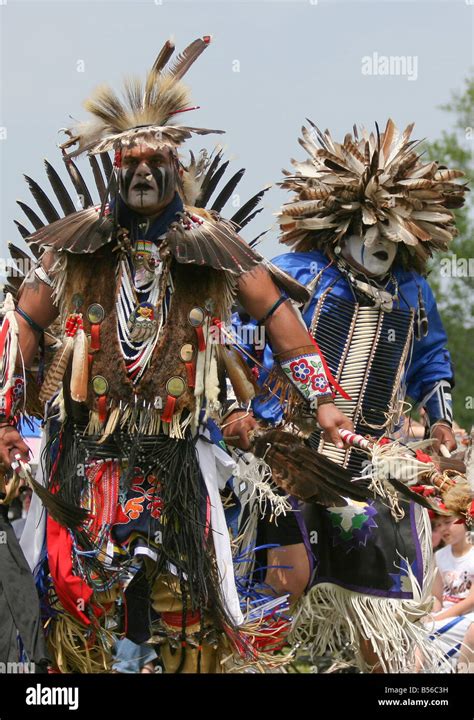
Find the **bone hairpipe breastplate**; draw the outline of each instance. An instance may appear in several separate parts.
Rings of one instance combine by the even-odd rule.
[[[334,376],[352,399],[348,401],[337,394],[335,401],[338,408],[353,420],[355,431],[363,435],[368,433],[379,438],[386,430],[392,430],[397,423],[399,416],[399,398],[407,356],[411,346],[414,311],[395,309],[388,313],[379,308],[365,306],[324,292],[317,302],[311,325],[311,331],[321,349]],[[332,443],[324,442],[318,429],[310,436],[310,444],[335,462],[349,468],[355,475],[360,471],[363,455],[351,449],[338,450]]]

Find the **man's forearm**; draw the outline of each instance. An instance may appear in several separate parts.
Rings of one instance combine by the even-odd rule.
[[[340,428],[353,430],[352,422],[333,404],[333,396],[324,365],[324,361],[301,318],[275,285],[265,268],[259,267],[239,278],[239,300],[249,314],[265,325],[272,348],[283,371],[291,383],[315,411],[319,425],[324,431],[328,439],[338,447],[343,446],[339,432]]]
[[[246,274],[240,284],[240,300],[247,311],[257,319],[260,325],[264,325],[274,357],[288,380],[314,410],[320,402],[332,402],[333,397],[325,363],[302,318],[285,295],[280,292],[267,271],[263,268],[258,268]]]
[[[17,372],[21,372],[23,368],[29,369],[30,368],[37,353],[40,339],[40,335],[39,332],[34,331],[27,321],[17,313],[17,320],[19,332],[18,341],[18,346],[19,348],[17,356],[15,368]]]
[[[287,380],[315,413],[320,427],[324,430],[327,438],[338,447],[343,446],[339,433],[340,428],[353,430],[352,421],[335,407],[332,389],[334,381],[322,355],[304,323],[302,318],[273,282],[268,272],[260,267],[242,276],[239,283],[239,299],[246,311],[265,327],[275,359]],[[334,385],[339,392],[343,393],[342,388]]]
[[[273,351],[277,354],[292,350],[294,348],[308,344],[308,330],[302,323],[299,316],[289,300],[279,307],[273,315],[266,321],[265,326]]]

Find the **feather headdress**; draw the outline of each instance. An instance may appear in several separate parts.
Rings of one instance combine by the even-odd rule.
[[[353,134],[347,133],[342,144],[334,141],[327,129],[323,134],[309,119],[310,129],[303,127],[299,142],[309,155],[309,159],[302,162],[291,160],[295,172],[283,171],[287,178],[279,185],[297,194],[295,199],[283,206],[278,214],[282,234],[280,241],[300,251],[306,251],[317,246],[337,244],[346,233],[356,234],[365,238],[365,243],[368,247],[380,237],[403,245],[423,263],[434,251],[445,250],[456,233],[452,209],[461,207],[468,188],[456,181],[465,174],[458,170],[451,170],[434,162],[423,163],[415,149],[421,141],[409,140],[414,123],[400,133],[390,118],[384,132],[380,133],[376,123],[376,135],[362,128],[360,137],[354,125]]]
[[[145,132],[150,136],[155,136],[157,144],[165,144],[176,147],[193,134],[221,133],[224,131],[170,124],[176,115],[196,108],[191,106],[189,89],[182,82],[183,77],[195,61],[209,45],[211,40],[211,36],[204,36],[191,44],[169,64],[175,47],[171,40],[166,41],[147,76],[144,85],[138,78],[132,78],[125,81],[123,98],[119,98],[112,88],[107,85],[100,85],[84,104],[85,109],[94,116],[94,120],[80,124],[76,127],[66,131],[71,138],[60,147],[65,149],[77,143],[78,147],[67,156],[74,157],[86,151],[93,155],[132,144],[137,135],[141,135]]]

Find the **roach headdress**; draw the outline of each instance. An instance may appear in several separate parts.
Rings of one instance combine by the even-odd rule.
[[[71,138],[60,147],[64,149],[76,144],[79,145],[68,157],[74,157],[86,151],[90,154],[101,153],[133,144],[136,136],[146,134],[156,138],[156,144],[164,144],[176,147],[194,134],[220,133],[224,131],[184,126],[172,123],[175,118],[182,113],[197,108],[191,105],[189,89],[182,82],[183,77],[196,60],[208,46],[211,40],[211,36],[204,36],[191,44],[170,63],[175,47],[171,40],[166,41],[147,76],[144,84],[137,78],[130,78],[125,81],[122,100],[108,85],[100,85],[84,103],[85,108],[94,116],[93,120],[81,124],[66,131]]]
[[[354,125],[353,134],[347,133],[342,143],[335,142],[327,129],[323,134],[309,119],[310,129],[303,127],[299,142],[309,155],[309,159],[302,162],[291,160],[295,172],[283,171],[286,178],[280,185],[296,194],[295,198],[283,206],[278,214],[282,234],[281,241],[299,251],[306,251],[315,247],[336,245],[347,232],[365,237],[365,243],[368,247],[380,237],[401,244],[411,257],[423,263],[436,251],[445,250],[456,233],[452,209],[462,207],[467,186],[456,181],[465,174],[458,170],[450,170],[436,162],[422,162],[421,156],[415,149],[421,141],[409,140],[414,123],[400,133],[390,118],[381,134],[376,123],[376,135],[361,127],[360,136]]]

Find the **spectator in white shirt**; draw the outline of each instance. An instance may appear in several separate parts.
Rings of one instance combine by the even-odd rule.
[[[445,518],[442,522],[442,538],[446,545],[434,554],[438,570],[433,589],[435,600],[435,608],[433,634],[433,640],[439,642],[447,658],[458,662],[458,671],[474,673],[474,547],[469,541],[464,522],[458,519]]]

